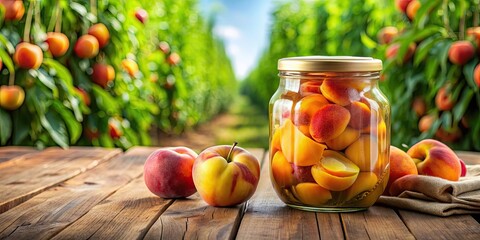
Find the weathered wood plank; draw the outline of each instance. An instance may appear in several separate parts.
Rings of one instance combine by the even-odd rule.
[[[208,205],[200,198],[198,193],[188,198],[176,200],[160,217],[152,226],[145,237],[147,239],[227,239],[235,237],[239,222],[243,213],[245,207],[245,203],[234,207],[224,208],[212,207]],[[261,161],[265,152],[260,149],[247,149]]]
[[[50,238],[67,226],[71,224],[84,215],[97,204],[134,179],[140,177],[143,171],[143,165],[148,155],[155,149],[153,148],[133,148],[124,155],[103,163],[98,166],[63,183],[59,186],[49,189],[41,193],[22,204],[0,215],[0,239],[6,238],[13,239],[41,239]],[[88,155],[89,149],[82,151],[84,155]]]
[[[94,207],[86,214],[63,230],[57,235],[53,239],[134,239],[142,238],[150,227],[174,200],[163,199],[152,194],[144,184],[143,176],[137,178]]]
[[[344,239],[345,237],[343,231],[342,223],[341,221],[340,214],[336,213],[317,213],[316,216],[317,216],[317,220],[320,233],[320,239]]]
[[[265,155],[261,176],[258,188],[254,196],[248,202],[245,213],[241,222],[236,238],[241,239],[319,239],[319,232],[317,224],[316,214],[312,212],[307,212],[293,209],[285,205],[277,196],[271,184],[269,167],[268,154]]]
[[[467,164],[480,164],[480,152],[459,151],[458,151],[456,151],[457,156],[461,159]]]
[[[352,213],[342,213],[341,216],[346,239],[403,239],[415,239],[408,229],[393,209],[374,205],[365,211]]]
[[[416,239],[422,240],[423,239],[430,239],[434,240],[441,239],[469,239],[476,240],[480,239],[480,225],[471,215],[457,215],[446,217],[438,217],[411,211],[400,210],[399,214]]]
[[[48,188],[56,185],[81,173],[98,165],[100,162],[105,161],[121,153],[121,150],[117,149],[87,148],[75,147],[66,150],[55,148],[50,148],[43,151],[22,156],[21,159],[7,162],[9,166],[0,168],[0,204],[0,214],[25,201]]]
[[[30,153],[37,152],[38,150],[32,147],[12,146],[9,146],[5,147],[0,147],[0,164],[9,160],[13,159],[22,155],[28,154]]]

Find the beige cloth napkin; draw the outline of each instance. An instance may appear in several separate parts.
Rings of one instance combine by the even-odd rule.
[[[403,181],[401,185],[403,189],[395,196],[381,196],[377,203],[397,208],[411,210],[441,216],[448,216],[456,214],[469,214],[480,213],[480,165],[467,165],[467,174],[458,181],[450,181],[436,177],[417,175],[399,179],[399,181]]]

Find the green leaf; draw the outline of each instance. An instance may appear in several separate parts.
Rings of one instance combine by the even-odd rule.
[[[438,36],[433,36],[429,38],[428,38],[420,43],[417,48],[415,52],[414,63],[415,66],[418,66],[425,58],[429,52],[435,45],[435,44],[439,42],[442,38]]]
[[[81,135],[82,131],[82,127],[80,123],[76,120],[75,116],[65,107],[60,103],[58,101],[54,101],[52,105],[53,109],[58,113],[60,114],[64,121],[68,130],[70,137],[70,143],[74,143],[78,140]]]
[[[92,89],[95,96],[96,96],[95,100],[102,110],[103,109],[107,110],[112,113],[119,114],[120,112],[120,108],[116,100],[103,89],[96,85],[93,85]]]
[[[13,134],[13,145],[21,145],[25,139],[28,135],[30,130],[31,130],[32,121],[26,118],[24,112],[15,111],[13,115],[13,129],[14,127]]]
[[[38,69],[40,70],[33,72],[34,73],[36,72],[36,78],[47,87],[52,90],[53,93],[56,98],[58,95],[58,90],[54,80],[53,77],[52,77],[42,69]],[[35,77],[35,74],[32,75]]]
[[[10,43],[10,42],[4,35],[0,34],[0,43],[1,43],[6,47],[8,52],[10,55],[14,53],[15,49],[12,43]]]
[[[63,65],[57,61],[53,59],[48,58],[44,58],[43,63],[45,65],[49,67],[49,68],[53,68],[56,72],[58,78],[65,82],[69,87],[73,86],[73,80],[69,70]]]
[[[5,145],[7,141],[11,136],[12,132],[12,121],[9,114],[5,110],[1,109],[0,110],[0,145]]]
[[[465,76],[467,83],[470,87],[474,89],[478,89],[478,87],[474,80],[474,70],[477,65],[478,61],[476,58],[474,61],[471,61],[466,64],[463,69],[463,72]]]
[[[373,40],[364,32],[362,32],[360,36],[361,38],[361,40],[364,46],[370,49],[372,49],[376,48],[378,44]]]
[[[9,71],[10,72],[15,72],[15,69],[12,60],[7,52],[2,48],[0,48],[0,60],[1,58],[3,62]],[[1,33],[0,35],[1,37]]]
[[[453,114],[455,124],[456,123],[458,123],[464,115],[466,111],[475,92],[472,89],[466,88],[464,90],[460,100],[457,103],[453,109]]]
[[[68,148],[68,135],[65,124],[62,120],[56,113],[52,112],[49,112],[45,115],[41,115],[39,116],[41,124],[47,131],[50,135],[54,141],[55,143],[64,148]]]

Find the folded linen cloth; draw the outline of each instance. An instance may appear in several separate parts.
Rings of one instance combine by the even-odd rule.
[[[402,209],[407,209],[439,216],[448,216],[456,214],[471,214],[480,213],[480,165],[467,165],[467,174],[458,181],[451,181],[436,177],[419,175],[409,175],[401,178],[394,182],[391,187],[393,196],[381,196],[376,203]]]

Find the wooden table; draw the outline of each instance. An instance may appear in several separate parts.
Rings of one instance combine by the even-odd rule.
[[[175,200],[159,198],[149,192],[144,184],[142,175],[144,161],[155,148],[135,147],[124,153],[117,149],[87,148],[75,147],[65,150],[50,148],[42,151],[21,147],[2,147],[0,151],[0,239],[136,239],[140,238],[159,239],[320,239],[480,239],[480,226],[478,216],[458,215],[444,218],[408,211],[392,209],[376,205],[363,212],[349,213],[315,213],[296,210],[289,208],[278,199],[270,183],[267,156],[262,149],[250,149],[259,159],[263,159],[261,178],[256,194],[246,203],[232,208],[217,208],[208,206],[197,195],[184,199]],[[461,157],[469,163],[480,163],[480,158],[478,154],[462,152]]]

